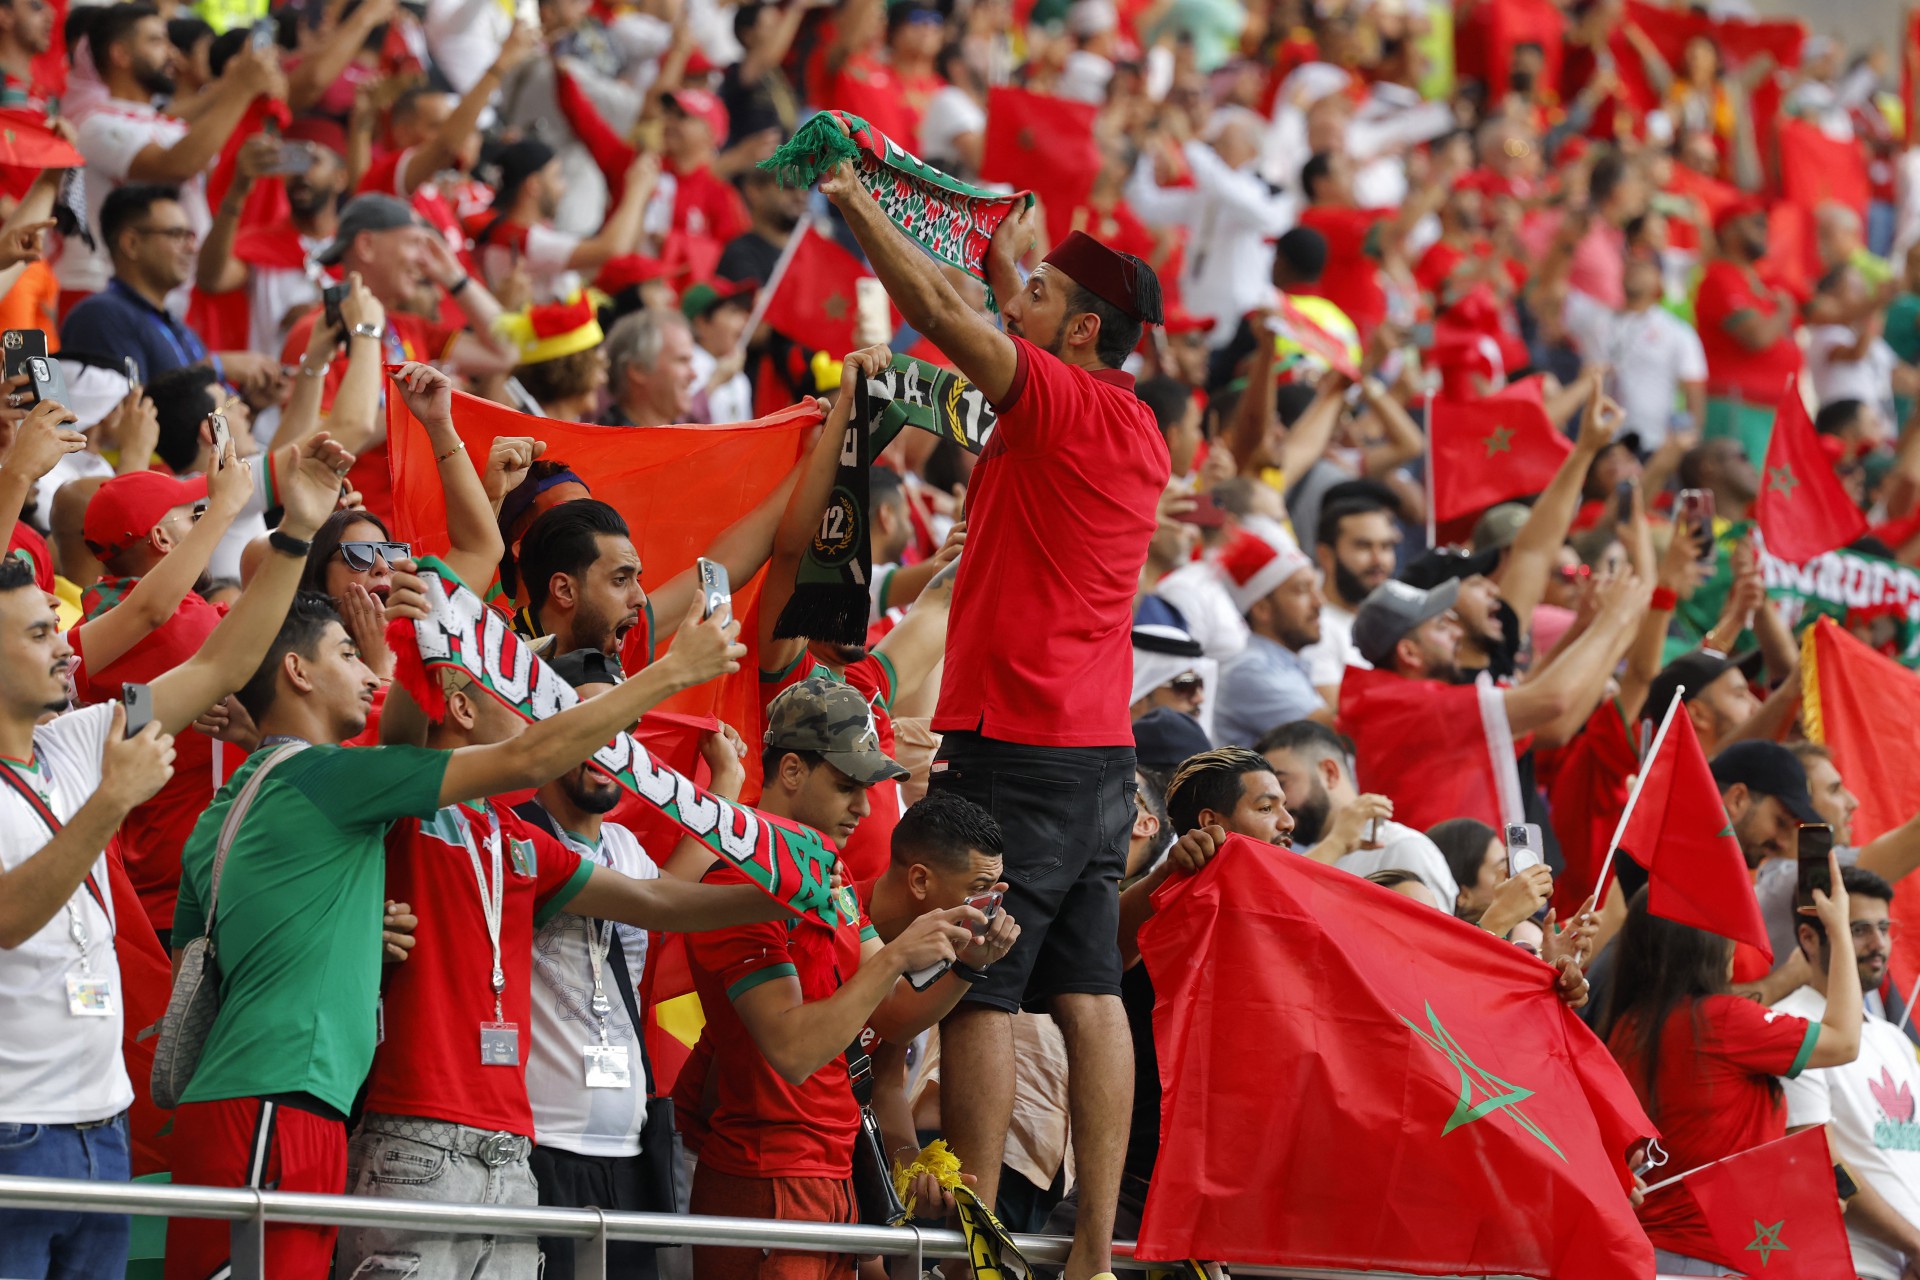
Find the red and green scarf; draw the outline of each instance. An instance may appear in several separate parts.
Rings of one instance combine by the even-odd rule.
[[[855,161],[861,185],[876,198],[891,221],[937,260],[961,269],[985,283],[985,256],[993,233],[1011,212],[1032,203],[1032,192],[999,193],[965,183],[920,160],[861,118],[842,111],[822,111],[813,116],[760,167],[774,173],[783,186],[808,187],[845,160]],[[849,133],[843,135],[834,120],[844,123]]]

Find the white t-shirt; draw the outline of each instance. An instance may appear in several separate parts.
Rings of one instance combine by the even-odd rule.
[[[1564,307],[1564,325],[1583,356],[1590,362],[1603,362],[1612,367],[1609,390],[1625,411],[1623,430],[1636,431],[1645,450],[1654,449],[1667,438],[1681,384],[1704,382],[1708,374],[1703,348],[1696,330],[1659,306],[1638,312],[1615,311],[1579,290],[1569,290]]]
[[[433,60],[457,94],[463,94],[473,87],[497,58],[513,24],[513,9],[494,0],[428,0],[422,25]]]
[[[947,84],[930,98],[922,118],[919,139],[922,154],[929,162],[951,167],[958,158],[955,141],[964,135],[984,132],[987,117],[985,110],[967,91]]]
[[[535,934],[531,1013],[532,1033],[526,1080],[538,1144],[590,1156],[629,1157],[640,1153],[640,1136],[645,1124],[648,1087],[642,1068],[640,1041],[608,965],[602,979],[612,1009],[605,1023],[609,1046],[626,1045],[633,1086],[626,1089],[586,1087],[583,1046],[599,1043],[598,1024],[590,1010],[593,985],[586,918],[565,912],[556,915]],[[582,857],[635,879],[657,879],[661,873],[630,831],[616,824],[603,822],[597,848],[567,833],[565,843]],[[636,988],[641,983],[647,956],[647,932],[627,925],[612,925]]]
[[[714,388],[708,385],[719,359],[695,342],[691,360],[696,391],[705,389],[707,406],[706,423],[720,425],[745,422],[752,418],[752,384],[743,372],[737,372]]]
[[[130,165],[149,144],[170,147],[186,135],[189,125],[146,104],[113,99],[79,125],[76,146],[87,160],[82,179],[88,219],[98,247],[90,252],[78,237],[66,239],[54,268],[63,291],[98,292],[113,278],[111,262],[100,229],[100,211],[109,193],[129,180]],[[203,240],[212,226],[203,173],[180,185],[180,202],[191,228]],[[189,290],[185,285],[168,296],[168,307],[183,317]]]
[[[19,947],[0,951],[0,1112],[0,1121],[22,1124],[75,1124],[109,1119],[132,1104],[133,1092],[121,1055],[125,998],[113,939],[114,921],[83,884],[41,929]],[[68,823],[101,784],[101,754],[111,722],[111,703],[59,715],[33,732],[34,770],[15,773],[31,783],[61,823]],[[0,867],[11,872],[38,854],[51,838],[46,826],[10,783],[0,782]],[[107,1016],[77,1016],[70,1012],[67,978],[83,972],[81,953],[72,933],[75,918],[88,940],[88,973],[112,983],[112,1013]],[[96,858],[90,876],[108,903],[112,902],[105,855]]]
[[[489,289],[498,290],[512,273],[517,261],[525,261],[527,275],[533,289],[535,303],[562,301],[580,288],[581,276],[568,268],[571,258],[582,242],[581,238],[558,230],[550,225],[537,223],[528,227],[518,250],[502,245],[488,244],[481,247],[481,264]]]
[[[1351,640],[1355,614],[1329,601],[1323,604],[1320,617],[1321,639],[1316,643],[1300,651],[1300,657],[1307,663],[1312,683],[1318,688],[1337,686],[1342,682],[1346,668],[1350,666],[1370,669],[1371,664],[1360,655]]]
[[[303,313],[319,303],[323,286],[318,268],[312,265],[314,256],[331,242],[327,239],[301,236],[301,244],[310,265],[300,269],[251,266],[248,272],[251,350],[276,355],[282,351],[291,328],[285,319],[298,308]]]
[[[1895,420],[1891,415],[1892,375],[1899,358],[1882,338],[1875,338],[1860,359],[1843,361],[1833,358],[1836,350],[1853,344],[1856,335],[1850,327],[1838,325],[1820,325],[1810,329],[1806,358],[1809,377],[1813,387],[1816,404],[1822,406],[1844,399],[1859,400],[1878,407],[1890,422]]]
[[[1920,1227],[1920,1120],[1915,1101],[1920,1098],[1920,1068],[1911,1042],[1887,1020],[1869,1013],[1864,1020],[1859,1056],[1850,1064],[1803,1071],[1798,1077],[1782,1080],[1789,1127],[1826,1124],[1835,1151],[1861,1185],[1869,1186],[1912,1226]],[[1849,1227],[1855,1271],[1866,1280],[1899,1280],[1904,1260],[1895,1250]],[[1804,985],[1774,1005],[1776,1009],[1815,1021],[1825,1016],[1826,997]]]

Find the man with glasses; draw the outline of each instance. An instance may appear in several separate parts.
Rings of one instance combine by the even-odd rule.
[[[99,213],[102,239],[112,262],[113,277],[105,289],[75,306],[61,328],[61,342],[66,351],[102,358],[113,369],[130,358],[141,381],[149,383],[173,369],[209,363],[218,376],[245,391],[272,392],[283,379],[277,362],[263,354],[244,351],[209,352],[199,336],[167,309],[169,295],[192,280],[198,241],[179,187],[131,183],[108,194]]]
[[[1911,1044],[1895,1025],[1868,1009],[1864,1014],[1858,1058],[1845,1065],[1805,1071],[1783,1082],[1789,1132],[1824,1124],[1831,1151],[1859,1190],[1843,1202],[1854,1272],[1865,1280],[1913,1280],[1920,1275],[1920,1122],[1915,1101],[1920,1095],[1920,1073]],[[1875,991],[1886,975],[1896,927],[1889,916],[1893,890],[1882,877],[1854,866],[1840,872],[1849,897],[1850,928],[1862,993]],[[1798,916],[1797,946],[1812,967],[1803,985],[1772,1006],[1780,1012],[1817,1019],[1825,1016],[1831,943],[1822,924],[1811,915]]]

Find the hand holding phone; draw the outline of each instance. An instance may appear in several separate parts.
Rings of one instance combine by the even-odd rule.
[[[999,892],[991,892],[970,897],[965,901],[965,905],[980,911],[986,917],[983,921],[969,925],[976,941],[984,940],[998,911],[999,906],[1003,899],[1003,894]]]
[[[1810,904],[1813,890],[1831,893],[1831,875],[1829,855],[1833,847],[1832,827],[1825,823],[1800,824],[1798,831],[1797,866],[1798,879],[1797,888],[1801,901],[1800,912],[1811,915],[1815,910]]]
[[[1698,550],[1695,558],[1703,565],[1712,565],[1718,560],[1714,537],[1715,501],[1711,491],[1703,489],[1685,489],[1678,495],[1677,506],[1681,526],[1689,531],[1696,540]]]
[[[1532,867],[1544,864],[1541,829],[1538,824],[1531,823],[1505,824],[1505,841],[1507,849],[1509,876],[1515,876]]]
[[[28,376],[29,404],[37,404],[42,401],[52,401],[65,406],[69,397],[62,367],[57,359],[45,356],[34,356],[27,361],[25,370]]]
[[[731,596],[729,575],[724,565],[701,556],[696,562],[698,577],[703,599],[703,620],[720,614],[723,621],[731,621]]]
[[[342,313],[342,305],[349,294],[350,286],[344,282],[328,285],[321,294],[326,322],[336,333],[341,341],[345,340],[346,325]]]
[[[152,694],[149,684],[129,682],[123,685],[122,701],[125,712],[124,738],[133,738],[154,718]]]
[[[224,414],[216,412],[207,415],[214,470],[223,466],[226,453],[232,442],[230,426]]]

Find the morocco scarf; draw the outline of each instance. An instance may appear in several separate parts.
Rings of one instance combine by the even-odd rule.
[[[713,850],[787,908],[833,927],[858,918],[830,885],[836,856],[816,833],[713,795],[659,760],[631,735],[622,731],[590,760],[629,793],[636,795]],[[513,633],[504,615],[488,607],[439,560],[424,556],[418,565],[432,613],[424,620],[399,619],[389,625],[388,643],[395,656],[395,677],[431,717],[444,712],[444,694],[434,673],[442,668],[460,671],[530,723],[556,715],[576,705],[580,697]]]
[[[775,638],[803,637],[856,645],[865,640],[873,566],[871,561],[869,469],[873,455],[886,447],[905,426],[915,426],[977,455],[992,431],[996,416],[980,391],[957,373],[898,353],[883,373],[854,383],[855,406],[845,428],[834,485],[818,529],[798,569],[794,591],[775,626]]]
[[[861,186],[875,197],[890,220],[937,260],[960,269],[985,282],[984,258],[994,231],[1013,210],[1032,203],[1032,192],[998,193],[964,183],[918,159],[860,117],[841,111],[817,112],[760,167],[774,173],[783,186],[808,187],[844,160],[855,161]],[[834,121],[843,122],[849,133],[843,134]]]

